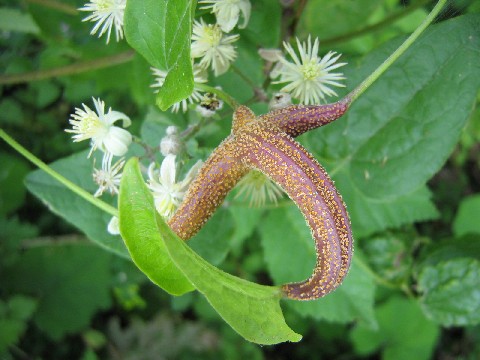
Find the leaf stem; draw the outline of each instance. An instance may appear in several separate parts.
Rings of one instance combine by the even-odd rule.
[[[68,4],[53,0],[27,0],[28,3],[36,4],[39,5],[53,9],[66,14],[72,15],[76,15],[78,14],[78,10],[74,7]]]
[[[196,83],[195,86],[199,89],[203,91],[212,93],[216,95],[226,103],[233,109],[235,110],[239,105],[237,101],[232,97],[228,94],[222,90],[202,83]]]
[[[43,80],[55,77],[71,75],[96,70],[113,66],[128,62],[133,59],[134,53],[131,49],[130,50],[117,54],[91,60],[83,61],[61,67],[51,69],[28,72],[19,74],[3,75],[0,76],[0,85],[16,84],[35,81]]]
[[[353,91],[348,94],[346,98],[353,102],[364,92],[404,53],[415,41],[420,35],[430,24],[433,21],[445,4],[447,0],[439,0],[428,16],[425,19],[413,33],[390,55],[381,65],[358,86]]]
[[[11,137],[0,127],[0,137],[2,139],[19,153],[36,166],[54,178],[73,192],[100,209],[113,216],[118,216],[118,210],[112,206],[95,197],[79,186],[66,178],[54,170],[22,146]]]

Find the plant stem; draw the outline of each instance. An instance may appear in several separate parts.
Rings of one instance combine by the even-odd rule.
[[[216,95],[226,103],[233,109],[235,110],[239,105],[237,101],[228,94],[222,90],[202,83],[196,83],[195,86],[199,89],[206,92],[212,93]]]
[[[71,15],[76,15],[78,14],[78,10],[74,7],[70,5],[58,1],[52,0],[27,0],[28,3],[37,4],[46,7]]]
[[[56,77],[76,74],[100,69],[110,67],[130,61],[133,57],[135,53],[131,50],[129,50],[118,54],[72,64],[62,67],[18,74],[4,75],[0,76],[0,85],[15,84],[42,80]]]
[[[382,28],[390,25],[399,19],[409,14],[415,10],[426,4],[430,2],[430,0],[422,0],[417,2],[410,5],[404,9],[396,12],[376,23],[371,25],[369,25],[360,29],[345,33],[338,36],[325,39],[321,41],[322,46],[331,46],[331,45],[347,41],[354,38],[382,29]]]
[[[416,40],[420,35],[430,24],[435,18],[445,4],[447,0],[439,0],[436,5],[422,23],[381,65],[358,86],[351,92],[346,97],[352,102],[356,100],[363,92],[369,88],[371,84],[377,80]]]
[[[7,134],[4,130],[0,128],[0,138],[1,138],[19,153],[36,166],[51,176],[64,185],[73,192],[100,209],[113,216],[118,216],[118,210],[112,206],[102,201],[86,191],[57,172],[50,167],[26,149]]]

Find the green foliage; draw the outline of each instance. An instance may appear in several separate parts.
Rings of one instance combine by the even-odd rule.
[[[5,8],[0,8],[0,29],[3,31],[14,31],[30,33],[37,34],[41,31],[34,21],[30,14],[19,11],[15,9]]]
[[[27,327],[27,322],[37,306],[37,301],[33,298],[20,295],[15,295],[6,302],[0,300],[0,355],[4,354],[9,346],[16,343]]]
[[[478,221],[478,217],[480,213],[480,195],[475,195],[466,198],[461,202],[458,210],[457,214],[453,223],[453,230],[455,235],[459,237],[471,233],[480,234],[480,222]]]
[[[15,210],[21,206],[25,198],[25,188],[19,179],[23,179],[29,170],[29,169],[24,160],[22,160],[7,154],[0,154],[0,162],[2,165],[0,171],[0,214],[5,215]]]
[[[111,304],[108,287],[111,280],[109,263],[111,258],[107,252],[100,252],[94,247],[86,244],[49,247],[41,247],[29,249],[21,257],[21,261],[16,266],[7,268],[1,276],[2,285],[10,292],[16,292],[32,296],[38,299],[38,305],[32,319],[38,327],[53,339],[58,340],[67,334],[71,334],[82,330],[87,327],[94,313],[99,310],[108,308]]]
[[[153,217],[155,210],[150,191],[145,186],[137,165],[131,160],[126,166],[123,175],[119,203],[121,231],[122,237],[135,264],[158,286],[173,295],[180,295],[195,289],[187,278],[168,255],[167,249],[161,235],[158,230]]]
[[[39,170],[26,176],[26,187],[37,199],[25,192],[24,179],[29,166],[1,143],[0,165],[0,358],[177,358],[181,359],[348,358],[416,359],[443,358],[475,359],[479,357],[480,289],[479,167],[480,113],[478,108],[480,81],[479,2],[471,0],[450,0],[446,10],[409,50],[356,101],[346,115],[334,123],[303,135],[298,139],[328,171],[347,204],[356,243],[351,269],[344,283],[332,294],[312,302],[281,301],[277,285],[306,279],[315,264],[314,242],[302,216],[288,199],[256,209],[247,208],[248,199],[235,197],[235,191],[194,238],[185,243],[176,238],[156,215],[139,170],[130,165],[125,172],[120,207],[122,238],[106,231],[110,216],[79,197]],[[203,119],[192,104],[185,114],[162,111],[191,94],[193,88],[190,40],[193,15],[213,24],[216,17],[189,0],[127,0],[124,29],[127,41],[114,42],[88,35],[95,24],[81,21],[90,13],[78,11],[84,0],[7,2],[0,9],[1,82],[10,74],[44,74],[71,65],[71,72],[37,81],[32,77],[14,84],[0,84],[0,127],[63,175],[93,194],[97,188],[92,179],[93,161],[87,158],[87,143],[73,143],[64,130],[70,113],[83,103],[91,107],[91,96],[103,98],[107,106],[130,115],[135,142],[126,157],[139,156],[142,174],[150,161],[162,162],[158,147],[169,125],[175,125],[185,137],[183,152],[177,156],[180,179],[198,159],[204,160],[231,131],[232,111],[225,105],[213,118]],[[259,115],[268,111],[268,99],[282,87],[267,76],[272,65],[258,57],[258,48],[281,48],[282,41],[320,37],[320,56],[331,50],[341,51],[346,87],[341,96],[353,89],[382,62],[423,19],[432,7],[422,1],[356,0],[289,2],[254,0],[248,27],[231,31],[241,37],[234,45],[238,54],[232,68],[220,77],[209,77],[208,85],[217,86]],[[152,89],[151,65],[169,73],[157,98]],[[125,54],[121,63],[95,68],[105,57]],[[261,347],[250,341],[266,344],[297,340],[303,335],[302,342]],[[115,206],[117,199],[106,193],[100,199]],[[76,67],[89,60],[95,69]],[[105,251],[94,248],[77,230]],[[101,153],[97,150],[95,168],[101,163]]]
[[[425,313],[432,321],[445,326],[475,325],[480,323],[479,311],[480,303],[480,238],[478,234],[444,242],[433,247],[421,264],[418,276],[418,289],[421,295],[420,301]]]
[[[378,307],[376,311],[379,326],[377,330],[369,329],[362,325],[358,325],[351,333],[353,344],[357,353],[364,356],[381,349],[382,355],[382,359],[389,360],[405,360],[414,358],[420,360],[429,360],[432,356],[434,347],[437,341],[439,333],[438,327],[427,321],[418,305],[415,301],[392,296],[388,301]]]
[[[137,160],[133,159],[127,163],[122,182],[120,199],[121,231],[133,258],[139,267],[144,271],[161,287],[172,293],[182,294],[189,283],[182,279],[176,282],[171,279],[177,277],[179,271],[207,298],[210,303],[226,322],[247,340],[261,344],[274,344],[285,341],[298,341],[302,338],[290,329],[285,323],[279,304],[281,293],[278,288],[263,286],[248,282],[225,273],[206,262],[177,237],[155,211],[152,196],[144,184],[139,169]],[[152,254],[156,254],[155,259],[163,259],[168,265],[152,267],[149,262]],[[150,231],[155,223],[155,216],[158,229],[155,237],[149,236],[145,237],[145,227]],[[139,223],[127,221],[133,218],[140,218]],[[172,286],[173,290],[166,286]],[[131,243],[135,248],[130,247]]]
[[[428,266],[422,269],[419,276],[419,291],[424,294],[421,300],[427,316],[435,322],[447,326],[457,325],[456,326],[475,324],[480,323],[480,261],[473,259],[461,258],[442,262],[434,266]]]
[[[125,14],[125,32],[127,40],[131,46],[141,54],[153,67],[169,72],[157,96],[157,104],[162,110],[166,110],[175,103],[189,96],[193,89],[193,71],[190,56],[190,38],[192,19],[191,14],[194,9],[192,5],[192,0],[169,0],[165,1],[147,0],[133,0],[127,2]]]
[[[105,231],[110,220],[112,217],[70,191],[50,176],[40,170],[36,170],[29,175],[26,180],[26,185],[29,191],[41,198],[44,203],[48,205],[49,209],[80,229],[93,241],[102,247],[121,256],[127,257],[128,254],[124,244],[119,236],[114,236]],[[87,159],[87,152],[82,152],[52,163],[51,167],[86,190],[95,191],[95,185],[91,176],[92,167],[91,160]]]

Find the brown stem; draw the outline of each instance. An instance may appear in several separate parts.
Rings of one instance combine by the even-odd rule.
[[[10,85],[43,80],[51,78],[70,75],[77,74],[114,66],[131,61],[133,59],[134,53],[131,49],[121,53],[91,60],[83,61],[72,64],[62,67],[44,70],[34,71],[20,74],[2,75],[0,77],[0,85]]]

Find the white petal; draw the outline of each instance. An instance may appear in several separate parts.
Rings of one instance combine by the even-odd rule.
[[[108,134],[104,137],[101,146],[102,150],[107,151],[112,154],[116,156],[123,156],[127,152],[129,144],[131,144],[132,138],[131,134],[126,130],[112,125],[108,131]]]
[[[160,172],[160,179],[163,184],[168,187],[172,187],[175,183],[176,173],[176,166],[175,162],[176,156],[171,154],[170,154],[166,156],[161,165]]]
[[[109,124],[110,125],[114,124],[115,122],[119,120],[123,120],[123,127],[128,127],[131,125],[131,121],[129,117],[125,114],[121,112],[110,110],[109,111],[104,117],[105,122]]]

